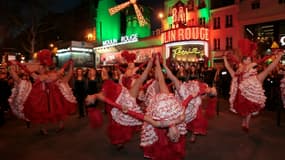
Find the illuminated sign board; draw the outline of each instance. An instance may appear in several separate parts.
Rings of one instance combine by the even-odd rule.
[[[169,47],[170,51],[171,57],[177,60],[188,61],[196,61],[204,55],[205,55],[205,48],[203,44],[186,44],[188,45],[183,45],[173,46]]]
[[[168,30],[162,33],[161,36],[161,40],[163,44],[173,42],[184,41],[197,40],[208,41],[209,39],[209,29],[204,27],[188,27],[184,28],[180,28]]]
[[[139,41],[138,40],[138,35],[136,34],[132,34],[128,36],[121,36],[120,41],[119,41],[116,39],[106,40],[102,42],[104,47],[108,46],[111,46],[123,44],[135,42]]]
[[[285,46],[285,36],[282,36],[280,39],[281,46]]]

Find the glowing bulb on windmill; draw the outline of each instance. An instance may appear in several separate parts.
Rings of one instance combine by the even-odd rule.
[[[110,15],[113,15],[118,12],[124,9],[130,5],[131,4],[133,5],[138,21],[140,26],[143,26],[147,24],[146,20],[144,19],[143,15],[136,2],[138,1],[135,0],[130,0],[128,1],[118,5],[111,8],[109,8],[109,11]]]

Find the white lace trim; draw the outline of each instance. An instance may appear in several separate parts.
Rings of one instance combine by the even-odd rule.
[[[142,113],[141,108],[137,105],[136,100],[135,98],[134,98],[130,95],[128,90],[124,87],[122,87],[122,90],[115,102],[123,106],[125,106],[129,108],[127,109],[138,113]],[[142,123],[141,121],[126,114],[116,108],[112,108],[111,113],[113,120],[114,120],[118,123],[125,126],[134,126],[141,125]]]
[[[77,103],[76,98],[73,94],[71,87],[68,85],[69,84],[61,81],[57,81],[57,83],[56,83],[59,88],[60,91],[65,98],[65,99],[71,103]]]
[[[281,96],[283,104],[284,109],[285,107],[285,77],[283,78],[282,79],[280,82]]]
[[[258,80],[256,76],[252,76],[244,80],[240,83],[239,88],[241,91],[241,95],[243,96],[250,101],[258,104],[263,108],[265,105],[266,100],[266,96],[264,95],[264,91],[262,87],[262,85],[259,80]]]
[[[234,101],[235,101],[238,89],[240,89],[241,93],[241,95],[245,97],[248,100],[254,103],[255,103],[259,104],[263,109],[264,105],[265,107],[266,97],[264,94],[264,90],[262,87],[262,85],[255,75],[254,75],[245,79],[241,82],[240,83],[238,87],[238,84],[237,77],[234,77],[232,80],[230,94],[230,100],[229,98],[230,106],[230,110],[236,113],[236,110],[232,107],[234,107]]]
[[[31,82],[25,80],[21,80],[19,84],[16,83],[13,89],[12,88],[12,93],[8,100],[12,111],[14,115],[15,115],[19,118],[24,120],[29,121],[25,116],[23,111],[24,109],[24,104],[28,97],[31,91],[32,87],[32,86]]]
[[[146,110],[146,115],[152,116],[151,117],[155,120],[169,120],[169,121],[173,120],[177,118],[183,114],[184,110],[180,103],[175,97],[173,94],[167,94],[161,93],[163,94],[158,94],[153,97],[150,101],[150,104]],[[145,123],[144,124],[142,128],[141,140],[140,145],[142,146],[146,146],[150,145],[154,143],[158,140],[158,136],[156,134],[153,126],[149,124]],[[186,124],[184,122],[176,126],[178,129],[181,135],[185,135],[187,132],[186,128]]]
[[[146,91],[145,98],[145,102],[144,102],[146,106],[149,106],[150,105],[150,101],[152,97],[156,94],[156,91],[155,86],[157,85],[157,81],[155,80],[154,80],[147,89]]]
[[[180,88],[178,88],[178,95],[181,99],[182,101],[186,99],[190,95],[196,95],[198,94],[200,90],[199,83],[198,81],[190,81],[186,83],[185,82],[180,85]],[[195,119],[197,115],[198,110],[202,102],[201,97],[199,96],[197,97],[192,99],[188,104],[185,111],[185,122],[187,123]]]
[[[235,76],[232,80],[231,84],[230,93],[229,104],[230,102],[230,111],[235,112],[233,113],[237,113],[237,112],[234,108],[234,103],[237,93],[238,85],[238,81],[237,83],[238,78],[236,77]]]
[[[197,81],[188,81],[187,83],[185,82],[182,83],[178,89],[177,89],[179,94],[182,98],[183,100],[187,98],[188,96],[192,94],[192,95],[196,95],[198,94],[200,90],[199,86],[199,82]]]

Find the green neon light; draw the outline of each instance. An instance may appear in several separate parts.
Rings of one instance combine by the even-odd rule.
[[[144,7],[141,9],[144,17],[148,24],[144,26],[140,26],[138,22],[137,17],[134,11],[133,6],[131,6],[126,9],[127,16],[126,17],[126,35],[128,35],[128,36],[133,34],[137,34],[139,38],[143,38],[151,36],[151,32],[150,17],[150,10],[148,8]],[[140,6],[138,7],[143,7],[141,6]]]
[[[115,0],[99,0],[97,11],[97,16],[95,20],[96,22],[96,33],[97,41],[100,42],[105,41],[103,40],[117,39],[117,40],[121,37],[120,26],[120,12],[118,12],[115,14],[111,16],[108,11],[108,9],[117,5],[115,2]]]
[[[202,8],[198,10],[198,14],[199,18],[203,18],[201,17],[205,18],[205,21],[207,25],[209,23],[210,15],[210,0],[205,0],[206,6],[205,8]]]
[[[197,9],[198,17],[199,18],[205,18],[205,23],[208,24],[210,19],[210,11],[211,1],[209,0],[204,0],[206,5],[206,7],[204,8]],[[178,2],[180,1],[181,2],[185,4],[186,6],[189,0],[167,0],[165,3],[165,12],[168,13],[173,6]],[[198,7],[199,5],[203,0],[194,0],[194,7]],[[173,22],[172,23],[172,18],[170,15],[168,18],[167,16],[167,21],[168,25],[172,24]]]

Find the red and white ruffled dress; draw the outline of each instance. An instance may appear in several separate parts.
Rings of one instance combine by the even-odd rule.
[[[30,82],[25,80],[21,80],[12,90],[12,94],[9,99],[9,102],[13,112],[16,116],[22,119],[30,121],[33,123],[38,123],[57,122],[64,119],[67,115],[73,113],[75,110],[76,104],[76,100],[73,94],[71,89],[68,84],[60,81],[57,81],[48,83],[44,83],[37,79],[33,84]]]
[[[163,159],[164,160],[179,160],[185,158],[185,136],[187,132],[185,123],[182,123],[176,126],[180,132],[180,136],[179,141],[175,143],[171,141],[167,135],[168,131],[168,128],[155,128],[150,124],[145,122],[143,125],[141,135],[141,140],[140,145],[143,149],[145,157],[157,160]],[[184,114],[184,109],[181,104],[181,103],[173,94],[169,94],[161,93],[162,94],[157,94],[152,97],[148,106],[145,114],[149,116],[158,121],[163,120],[168,120],[170,121],[175,119]]]
[[[158,88],[158,84],[157,80],[155,80],[151,79],[150,81],[149,79],[147,83],[150,83],[145,90],[145,93],[140,95],[139,96],[138,98],[141,102],[142,100],[145,106],[149,106],[151,98],[157,94],[157,89],[155,88]]]
[[[241,115],[242,116],[246,116],[250,114],[258,113],[262,108],[264,108],[266,100],[266,97],[264,93],[265,92],[260,81],[257,78],[257,72],[255,69],[251,69],[249,72],[243,73],[239,75],[236,75],[232,80],[230,92],[230,100],[229,98],[230,106],[230,110]]]
[[[283,104],[284,109],[285,107],[285,76],[281,79],[280,83],[281,97]]]
[[[187,125],[187,129],[193,133],[195,134],[199,134],[206,135],[207,132],[208,122],[204,115],[202,113],[201,103],[202,104],[201,96],[197,96],[192,99],[188,104],[185,111],[185,121]],[[191,95],[196,95],[205,92],[205,88],[207,87],[207,84],[198,81],[192,80],[194,81],[183,82],[178,89],[178,94],[182,101],[186,99],[187,97]]]
[[[25,80],[21,80],[19,83],[15,83],[14,86],[13,90],[12,88],[12,93],[8,100],[10,105],[11,110],[16,117],[23,120],[28,121],[30,120],[25,116],[23,109],[24,111],[24,104],[28,98],[30,93],[32,89],[32,85],[30,81]]]
[[[133,134],[141,128],[142,122],[139,120],[129,115],[124,113],[118,109],[114,107],[113,107],[110,112],[111,118],[111,122],[109,122],[108,131],[108,135],[112,144],[123,144],[127,142],[132,138]],[[136,100],[135,98],[130,95],[128,89],[121,85],[114,82],[110,80],[106,80],[103,85],[102,90],[106,97],[110,99],[114,102],[120,105],[125,106],[130,110],[135,112],[138,113],[142,113],[142,112],[141,108],[137,105]]]

